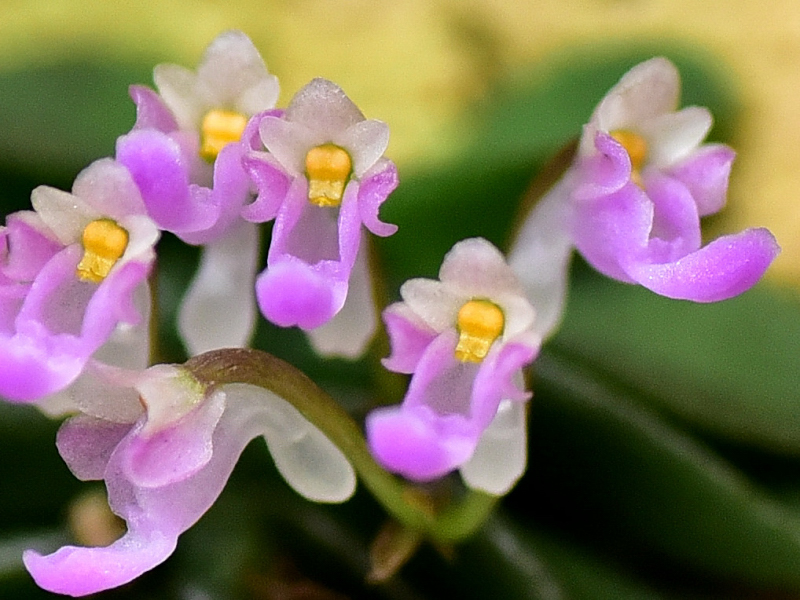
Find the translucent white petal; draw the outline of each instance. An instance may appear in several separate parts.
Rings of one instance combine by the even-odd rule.
[[[644,123],[660,115],[675,111],[678,105],[680,90],[680,77],[676,67],[667,58],[657,57],[634,66],[621,79],[606,95],[596,108],[581,140],[581,155],[594,154],[594,139],[596,131],[610,132],[621,129],[629,129],[635,131]]]
[[[155,67],[153,75],[155,85],[164,102],[172,112],[181,129],[190,130],[198,130],[205,107],[205,100],[198,95],[197,88],[197,76],[191,71],[178,65],[170,64],[160,64]]]
[[[338,356],[351,359],[355,359],[361,356],[375,333],[378,319],[372,291],[372,283],[366,249],[366,241],[362,239],[362,250],[358,254],[351,273],[347,298],[341,311],[330,321],[324,325],[306,332],[315,351],[321,355],[328,357]]]
[[[277,468],[290,486],[306,498],[320,502],[341,502],[349,498],[355,490],[356,481],[355,472],[342,452],[316,427],[309,422],[290,404],[276,395],[261,388],[245,384],[230,384],[221,387],[227,396],[228,410],[236,412],[238,404],[246,405],[251,413],[250,418],[260,425]]]
[[[363,120],[350,127],[340,135],[331,139],[334,143],[348,150],[352,157],[355,176],[359,178],[363,176],[365,172],[373,166],[384,153],[388,145],[389,139],[389,128],[386,123],[376,120]]]
[[[102,216],[84,201],[70,193],[47,186],[39,186],[32,191],[31,200],[33,207],[44,222],[53,232],[62,244],[67,245],[80,241],[84,228],[89,222]]]
[[[596,110],[595,115],[601,130],[608,131],[633,127],[657,116],[674,111],[678,105],[680,89],[680,75],[674,64],[662,57],[656,57],[631,68],[608,93]]]
[[[109,158],[104,158],[96,161],[80,172],[76,178],[72,188],[72,193],[87,203],[97,212],[112,219],[119,220],[127,215],[137,214],[144,215],[146,211],[145,206],[138,189],[129,171],[121,164]]]
[[[568,172],[534,207],[518,233],[509,253],[508,261],[523,287],[525,294],[536,312],[533,330],[545,340],[559,324],[564,309],[568,278],[568,268],[573,246],[569,225],[571,210],[569,193],[572,188],[572,175]]]
[[[347,96],[339,86],[328,80],[320,78],[315,78],[303,88],[297,92],[286,111],[287,120],[300,123],[312,131],[319,132],[325,139],[321,141],[331,141],[350,127],[359,122],[366,119],[358,108]]]
[[[309,149],[318,144],[326,141],[316,132],[312,132],[302,124],[292,122],[276,117],[266,117],[261,122],[259,128],[261,138],[265,147],[277,160],[284,169],[294,176],[301,176],[305,171],[305,157]]]
[[[256,316],[254,284],[259,254],[258,225],[242,221],[218,241],[208,244],[203,248],[200,265],[181,306],[178,321],[179,331],[190,353],[197,354],[214,349],[229,347],[242,347],[247,345],[254,329]]]
[[[118,223],[128,232],[129,240],[122,257],[121,257],[118,264],[123,264],[130,260],[150,260],[147,255],[152,252],[154,247],[160,236],[160,231],[154,222],[149,217],[143,215],[134,215],[121,219]]]
[[[217,107],[240,110],[249,116],[274,106],[279,92],[277,78],[269,74],[262,58],[250,39],[241,31],[231,30],[223,33],[216,37],[207,48],[197,70],[198,90],[207,102],[208,108]]]
[[[236,112],[250,116],[260,112],[274,107],[277,101],[279,92],[279,86],[277,78],[273,75],[269,75],[264,79],[256,82],[250,87],[245,90],[236,98],[234,108]]]
[[[520,288],[515,274],[507,264],[503,255],[494,245],[482,238],[469,238],[461,241],[454,245],[444,258],[439,274],[439,279],[458,294],[472,297],[483,296],[490,298],[498,294],[519,292]]]
[[[496,417],[483,433],[473,456],[460,469],[461,476],[469,487],[495,495],[503,495],[509,491],[525,471],[527,460],[527,436],[526,403],[505,400],[500,404]]]
[[[671,113],[661,116],[645,124],[640,130],[649,143],[647,164],[657,167],[664,167],[673,165],[693,152],[706,137],[713,123],[713,117],[707,108],[694,106],[685,108],[679,112]]]
[[[401,287],[401,296],[410,309],[424,321],[430,328],[439,333],[449,328],[455,327],[458,311],[464,303],[470,299],[469,295],[457,295],[450,288],[439,281],[421,278],[407,280]]]
[[[149,368],[137,383],[136,388],[147,411],[147,421],[142,429],[143,433],[150,434],[165,429],[195,409],[205,398],[205,389],[189,376],[185,370],[169,364],[160,364]],[[219,408],[217,419],[221,413],[223,408]]]

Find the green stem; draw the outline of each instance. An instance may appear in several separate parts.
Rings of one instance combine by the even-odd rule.
[[[208,352],[191,359],[184,365],[200,382],[209,388],[232,383],[243,383],[259,386],[276,394],[291,404],[307,419],[322,431],[346,456],[364,484],[391,515],[407,528],[421,532],[435,541],[445,543],[455,542],[468,536],[480,528],[497,500],[494,496],[472,490],[437,514],[420,498],[419,489],[390,474],[377,464],[370,453],[360,427],[337,402],[300,371],[284,361],[262,351],[251,349],[226,349]]]

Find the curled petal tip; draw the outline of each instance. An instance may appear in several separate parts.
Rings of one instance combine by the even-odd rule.
[[[637,282],[658,294],[668,297],[706,303],[729,299],[746,291],[758,282],[781,250],[774,237],[766,228],[747,229],[737,234],[721,237],[699,250],[671,263],[663,264],[634,264],[627,267],[629,273]]]

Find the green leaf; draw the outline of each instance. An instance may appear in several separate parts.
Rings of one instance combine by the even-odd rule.
[[[641,392],[645,397],[690,423],[713,434],[789,455],[800,456],[800,403],[797,399],[800,377],[797,361],[800,356],[800,305],[796,296],[762,285],[734,299],[714,304],[696,304],[662,298],[641,287],[624,285],[593,275],[575,279],[563,325],[553,343]]]
[[[676,563],[757,585],[777,586],[800,590],[800,515],[772,499],[727,462],[630,393],[609,383],[601,375],[549,350],[535,363],[534,400],[531,417],[532,469],[523,485],[558,491],[552,503],[577,512],[572,519],[603,520],[612,536],[624,536],[672,558]]]

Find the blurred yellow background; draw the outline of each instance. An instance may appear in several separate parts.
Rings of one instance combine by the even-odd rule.
[[[206,45],[222,30],[238,27],[250,35],[281,82],[281,104],[313,76],[329,77],[341,85],[369,117],[387,120],[393,130],[390,155],[403,165],[440,160],[455,150],[465,127],[458,118],[463,109],[481,97],[492,81],[572,47],[602,41],[676,41],[715,57],[737,83],[743,110],[732,141],[740,156],[734,166],[729,206],[718,228],[729,231],[747,226],[766,225],[775,233],[784,251],[770,272],[771,278],[800,284],[800,89],[800,3],[795,0],[545,0],[226,0],[137,0],[0,0],[0,69],[8,70],[57,61],[69,52],[95,52],[120,60],[159,59],[194,67]]]

